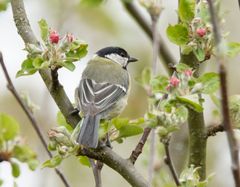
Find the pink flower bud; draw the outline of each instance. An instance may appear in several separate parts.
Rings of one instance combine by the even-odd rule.
[[[189,70],[185,70],[184,73],[185,75],[189,77],[192,76],[193,73],[191,69],[187,69]]]
[[[58,33],[57,32],[53,30],[54,31],[50,31],[49,40],[50,38],[51,43],[56,44],[58,43],[60,38]]]
[[[173,76],[170,78],[170,85],[174,87],[177,87],[179,85],[180,81],[177,77]]]
[[[197,35],[200,37],[202,37],[206,35],[206,29],[204,28],[198,28],[196,31]]]
[[[68,42],[73,42],[74,38],[73,34],[67,34],[66,37]]]

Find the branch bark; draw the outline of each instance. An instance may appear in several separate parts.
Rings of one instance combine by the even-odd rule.
[[[221,99],[222,109],[223,122],[224,128],[226,131],[228,141],[230,149],[231,158],[232,162],[232,166],[231,166],[235,184],[236,187],[240,187],[240,173],[239,162],[238,149],[238,145],[236,139],[234,135],[233,129],[230,118],[229,109],[228,97],[227,82],[227,72],[225,66],[224,54],[222,51],[221,35],[220,32],[218,25],[217,16],[217,12],[215,12],[215,9],[212,1],[208,0],[209,7],[209,11],[211,16],[211,20],[213,28],[213,32],[215,43],[216,49],[216,57],[219,64],[220,84]]]
[[[75,113],[71,113],[74,109],[71,103],[66,94],[64,89],[61,84],[57,85],[56,86],[54,90],[50,88],[52,88],[52,81],[51,74],[49,70],[40,70],[39,72],[43,80],[51,95],[54,99],[58,107],[62,113],[65,117],[68,123],[72,125],[72,127],[75,127],[80,120],[79,114]],[[16,26],[19,34],[22,38],[25,43],[39,45],[39,43],[32,30],[29,23],[25,10],[23,0],[12,0],[11,2],[13,15]]]
[[[163,142],[166,155],[165,162],[169,167],[171,173],[175,182],[176,186],[180,186],[180,182],[177,175],[173,162],[171,156],[169,149],[170,137],[169,139],[164,142]]]
[[[141,136],[140,140],[134,150],[133,150],[129,159],[132,163],[133,164],[135,164],[136,161],[139,156],[142,152],[144,146],[151,131],[151,128],[147,127],[146,129],[145,127],[142,137]]]
[[[32,126],[36,132],[42,144],[47,152],[48,155],[51,159],[53,155],[51,153],[48,149],[48,146],[40,129],[33,115],[28,108],[24,103],[18,93],[14,86],[6,68],[1,51],[0,52],[0,63],[2,67],[5,77],[7,81],[7,87],[11,93],[12,93],[19,104],[27,116],[30,121]],[[59,169],[55,168],[55,171],[56,173],[60,178],[66,187],[70,187],[70,186],[62,172]]]
[[[223,125],[221,124],[219,125],[212,125],[207,128],[206,137],[207,138],[211,136],[215,136],[217,133],[218,132],[224,132],[225,130]]]
[[[123,177],[134,187],[146,187],[148,186],[147,182],[138,172],[135,168],[130,159],[123,159],[109,148],[107,147],[102,147],[104,148],[94,149],[79,149],[79,153],[77,154],[84,156],[88,156],[88,157],[93,159],[98,160],[104,163],[116,171]]]

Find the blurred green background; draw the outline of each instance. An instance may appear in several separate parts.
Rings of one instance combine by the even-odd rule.
[[[143,89],[134,81],[134,77],[139,76],[144,67],[150,66],[152,51],[152,46],[150,40],[123,7],[121,1],[111,0],[104,1],[100,6],[89,6],[89,4],[83,4],[78,0],[25,0],[25,5],[31,25],[35,34],[40,38],[40,35],[37,22],[42,18],[46,19],[50,26],[63,34],[67,32],[72,33],[77,37],[89,44],[89,54],[81,61],[76,63],[77,67],[75,71],[71,72],[67,70],[59,70],[59,76],[60,80],[72,102],[74,99],[74,90],[80,79],[82,71],[90,57],[99,49],[108,46],[120,46],[124,48],[133,56],[139,59],[139,62],[129,66],[132,76],[132,89],[128,106],[122,115],[133,119],[141,116],[145,113],[147,105],[146,95]],[[17,33],[12,16],[10,5],[7,10],[0,13],[0,49],[3,53],[6,65],[18,91],[28,93],[33,102],[41,108],[36,111],[35,115],[40,126],[45,135],[51,127],[56,125],[56,114],[58,110],[54,102],[47,91],[43,82],[38,74],[28,77],[21,77],[15,80],[15,75],[26,55],[23,42]],[[221,133],[214,137],[209,138],[208,147],[208,166],[207,164],[208,174],[215,173],[211,183],[209,186],[213,187],[217,186],[220,187],[233,186],[233,182],[230,167],[230,162],[229,151],[224,133]],[[6,82],[1,70],[0,73],[0,112],[8,113],[16,118],[21,123],[21,135],[25,137],[25,141],[38,153],[40,162],[45,161],[48,157],[36,134],[33,130],[29,122],[24,113],[6,87]],[[22,171],[21,175],[16,181],[20,187],[62,187],[63,185],[52,169],[39,169],[35,172],[29,171],[26,165],[21,165]],[[77,163],[76,158],[71,158],[63,162],[60,167],[73,187],[81,186],[86,187],[94,186],[94,182],[92,173],[90,169]],[[177,1],[172,1],[162,0],[164,8],[159,23],[158,27],[165,43],[176,60],[180,57],[178,48],[167,40],[165,33],[166,27],[170,24],[177,23]],[[237,1],[231,1],[224,0],[222,3],[222,9],[225,13],[224,17],[226,22],[223,29],[230,32],[228,39],[231,41],[240,41],[240,28],[238,22],[240,15]],[[187,134],[186,125],[179,132],[175,133],[174,139],[171,145],[171,149],[174,161],[179,171],[184,165],[186,153]],[[239,73],[239,58],[229,59],[227,65],[229,76],[228,78],[230,94],[240,94]],[[103,172],[103,187],[126,187],[130,185],[118,174],[104,165]],[[131,137],[122,144],[113,144],[114,150],[127,159],[140,137]],[[7,163],[0,164],[0,178],[3,178],[5,182],[4,187],[13,186],[10,167]],[[146,178],[147,174],[147,161],[148,154],[146,150],[137,162],[136,166]],[[214,117],[212,116],[213,104],[208,99],[204,106],[205,110],[205,118],[208,125],[214,123]],[[216,71],[216,62],[213,60],[203,65],[202,71]],[[156,158],[156,165],[162,170],[168,172],[168,168],[163,165],[162,158]],[[159,59],[158,69],[160,74],[167,74]],[[144,9],[136,2],[144,16],[150,22],[148,15]],[[167,173],[163,178],[170,178]]]

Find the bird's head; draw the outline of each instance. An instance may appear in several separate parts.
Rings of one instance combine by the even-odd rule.
[[[97,53],[96,54],[101,57],[109,59],[116,63],[120,64],[125,70],[130,62],[134,62],[138,60],[137,59],[130,56],[127,52],[127,51],[119,47],[107,47],[97,51]]]

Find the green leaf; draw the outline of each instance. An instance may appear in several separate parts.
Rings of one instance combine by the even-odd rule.
[[[190,54],[193,50],[194,49],[193,46],[189,45],[181,45],[181,53],[185,55],[186,55]]]
[[[0,12],[3,11],[5,11],[7,9],[8,5],[8,3],[11,1],[9,0],[0,0]]]
[[[78,159],[81,164],[86,166],[91,167],[89,160],[89,158],[85,156],[79,156]]]
[[[141,126],[132,124],[130,125],[126,125],[122,127],[119,129],[119,133],[118,138],[124,138],[137,135],[142,133],[143,132],[143,128]]]
[[[179,3],[179,8],[178,10],[179,16],[182,22],[189,22],[194,18],[195,12],[195,2],[196,4],[195,0],[180,0]]]
[[[81,5],[89,7],[93,7],[98,6],[102,3],[103,3],[104,0],[81,0],[80,3],[81,1]]]
[[[190,96],[180,97],[181,96],[176,97],[177,102],[178,102],[185,105],[185,106],[190,108],[196,111],[197,112],[201,112],[203,111],[203,107],[198,103],[198,96],[196,95],[191,95],[193,96],[191,97],[196,96],[196,98],[190,98]]]
[[[227,54],[229,57],[233,57],[237,56],[240,52],[240,43],[238,42],[229,42],[227,45]]]
[[[39,161],[35,159],[32,159],[27,162],[27,163],[30,170],[35,171],[36,169],[39,165]]]
[[[18,164],[14,162],[11,161],[12,175],[12,176],[16,178],[19,177],[20,173],[20,168]]]
[[[211,72],[209,73],[207,73],[199,77],[197,81],[201,83],[202,83],[203,87],[202,89],[202,93],[207,94],[212,94],[218,90],[219,88],[220,83],[219,79],[219,75],[217,73]]]
[[[35,59],[27,58],[29,59],[24,60],[21,67],[21,70],[18,71],[16,75],[16,77],[24,76],[26,75],[30,75],[34,74],[37,70],[33,65],[33,60]]]
[[[18,159],[20,161],[28,164],[28,166],[31,170],[35,170],[36,168],[39,164],[37,158],[36,160],[37,155],[36,154],[32,149],[25,145],[15,145],[12,152],[14,158]]]
[[[112,122],[111,120],[112,124],[116,127],[115,128],[119,130],[121,128],[129,123],[129,119],[127,118],[122,118],[118,117],[113,119],[112,118]]]
[[[34,68],[39,69],[41,68],[44,61],[41,57],[37,57],[34,59],[33,60],[32,64]]]
[[[167,36],[172,43],[173,41],[173,43],[178,45],[182,45],[186,44],[189,40],[189,36],[187,27],[181,24],[177,24],[173,26],[171,25],[169,25],[166,32],[167,32]]]
[[[68,61],[71,62],[77,61],[84,57],[84,55],[85,57],[88,51],[87,50],[88,45],[77,40],[73,42],[72,41],[69,51],[68,50],[65,54],[67,58]]]
[[[46,42],[48,38],[49,30],[48,24],[47,24],[46,20],[42,19],[39,21],[38,22],[41,34],[41,36],[42,40]]]
[[[9,141],[7,140],[12,140],[18,135],[19,131],[19,125],[17,121],[12,117],[6,114],[0,113],[0,138],[2,138],[4,140]]]
[[[176,66],[176,68],[177,72],[181,72],[180,73],[185,71],[186,70],[192,69],[189,67],[189,66],[183,63],[178,63]]]
[[[182,106],[179,107],[178,106],[175,112],[175,116],[176,114],[177,118],[179,118],[182,123],[186,121],[187,121],[188,117],[188,111],[186,107]]]
[[[166,90],[166,88],[169,83],[169,78],[165,76],[157,76],[150,80],[150,84],[152,87],[152,91],[155,93],[160,93],[158,92],[164,93],[168,92]]]
[[[201,62],[205,60],[205,54],[204,50],[200,47],[198,47],[198,48],[193,50],[194,55],[195,55],[199,62]]]
[[[49,167],[50,168],[54,168],[59,165],[60,165],[63,159],[60,155],[57,155],[51,158],[51,159],[46,161],[42,164],[42,168]]]
[[[72,62],[68,61],[64,62],[62,62],[61,65],[71,71],[74,71],[75,70],[75,66]]]
[[[4,182],[4,181],[0,179],[0,186],[2,186]]]
[[[58,111],[57,116],[57,121],[58,125],[63,126],[65,126],[68,131],[71,132],[73,131],[73,129],[71,125],[67,123],[65,118],[61,112],[62,111]]]

